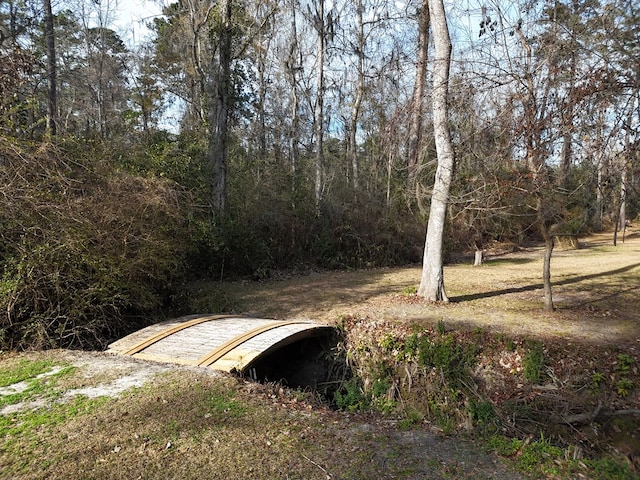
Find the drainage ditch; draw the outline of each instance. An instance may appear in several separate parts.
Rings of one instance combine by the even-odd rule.
[[[292,389],[299,389],[315,393],[331,404],[335,393],[350,375],[344,352],[341,346],[341,339],[337,330],[330,330],[324,329],[317,335],[295,341],[270,352],[266,352],[249,365],[243,372],[244,377],[263,383],[275,382]]]

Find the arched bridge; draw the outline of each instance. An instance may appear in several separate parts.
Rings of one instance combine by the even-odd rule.
[[[145,359],[188,365],[201,366],[231,372],[247,373],[252,366],[266,359],[277,352],[314,338],[329,338],[335,328],[305,320],[294,320],[282,321],[233,315],[191,315],[148,326],[113,343],[108,348],[109,352]]]

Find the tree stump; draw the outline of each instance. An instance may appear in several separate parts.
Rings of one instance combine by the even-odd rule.
[[[481,266],[483,263],[484,254],[483,256],[483,250],[480,249],[476,249],[475,251],[474,262],[473,266]]]

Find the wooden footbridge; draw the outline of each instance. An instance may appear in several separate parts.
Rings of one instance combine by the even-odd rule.
[[[188,365],[202,366],[224,371],[244,373],[257,361],[284,347],[305,339],[332,335],[333,327],[304,320],[294,320],[282,321],[231,315],[191,315],[148,326],[113,343],[108,348],[109,352],[146,359]]]

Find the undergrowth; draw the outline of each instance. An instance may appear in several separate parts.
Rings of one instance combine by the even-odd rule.
[[[512,460],[517,470],[534,478],[589,478],[595,480],[633,480],[638,478],[634,468],[627,463],[610,458],[575,458],[575,447],[560,448],[542,436],[537,439],[530,437],[523,439],[512,438],[500,435],[486,437],[485,442],[486,449],[508,459]]]
[[[336,393],[336,407],[351,411],[375,410],[385,414],[400,414],[405,424],[414,423],[417,418],[433,420],[445,431],[455,430],[458,424],[469,417],[464,405],[466,395],[462,393],[473,386],[472,373],[480,349],[475,345],[462,342],[455,333],[446,331],[442,322],[433,329],[424,329],[405,334],[388,331],[377,336],[375,329],[367,329],[364,323],[352,321],[346,333],[350,336],[348,354],[355,376],[343,385],[342,390]],[[480,422],[487,423],[488,408],[482,403],[474,403],[472,416]]]
[[[617,456],[606,452],[605,437],[591,437],[567,422],[580,422],[582,417],[572,417],[565,411],[580,408],[600,412],[603,399],[614,396],[622,400],[635,390],[636,358],[624,353],[610,353],[610,365],[600,365],[601,371],[589,373],[589,363],[575,366],[585,372],[579,381],[562,379],[553,367],[564,353],[540,340],[529,338],[519,339],[501,335],[491,335],[479,329],[470,332],[448,330],[442,321],[430,326],[408,326],[404,323],[378,322],[367,319],[345,318],[343,322],[349,359],[354,375],[336,394],[336,408],[349,411],[373,411],[396,418],[400,429],[406,430],[428,424],[446,433],[463,432],[486,438],[491,449],[501,455],[514,460],[518,469],[529,474],[557,477],[588,473],[602,479],[633,478],[633,469]]]
[[[186,247],[183,237],[187,224],[185,210],[189,196],[175,185],[162,179],[137,177],[118,170],[116,165],[86,157],[90,153],[74,151],[73,146],[56,149],[0,151],[0,156],[6,155],[0,165],[0,232],[0,349],[55,348],[99,348],[158,313],[167,304],[176,285],[184,278]]]

